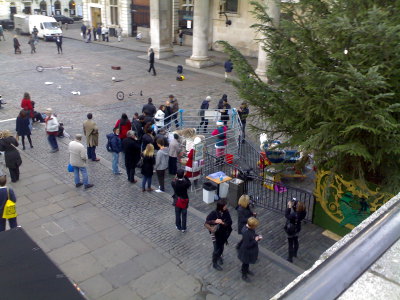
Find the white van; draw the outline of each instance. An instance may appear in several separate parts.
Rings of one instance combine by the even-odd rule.
[[[41,15],[36,15],[14,14],[14,21],[15,29],[18,34],[31,34],[35,25],[38,30],[38,37],[47,40],[53,40],[57,35],[62,35],[62,31],[59,26],[58,22],[52,17],[45,16]]]

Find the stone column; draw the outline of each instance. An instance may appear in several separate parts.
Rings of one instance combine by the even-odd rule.
[[[214,64],[210,59],[208,55],[208,35],[209,19],[210,11],[209,13],[210,1],[208,0],[197,0],[194,4],[193,37],[192,56],[188,59],[186,59],[186,64],[193,67],[197,68],[201,68],[210,66]]]
[[[153,48],[155,55],[156,59],[162,59],[167,58],[173,56],[173,48],[171,40],[172,32],[172,2],[164,0],[150,0],[150,26],[151,48]]]
[[[263,49],[263,44],[262,42],[259,43],[258,62],[258,63],[256,71],[257,76],[258,74],[263,81],[267,81],[268,80],[266,76],[266,71],[270,63],[270,62],[269,58],[267,54]],[[264,0],[264,3],[267,7],[267,12],[269,16],[273,19],[272,22],[274,26],[278,26],[279,25],[280,13],[280,0]]]

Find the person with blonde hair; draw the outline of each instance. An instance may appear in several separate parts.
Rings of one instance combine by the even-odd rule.
[[[5,162],[6,166],[9,170],[12,183],[13,182],[18,182],[20,174],[19,168],[22,163],[21,157],[19,152],[17,148],[19,144],[17,140],[11,135],[10,131],[6,130],[0,132],[0,151],[5,152],[4,157],[5,155]]]
[[[238,257],[242,264],[241,271],[242,275],[242,279],[247,282],[250,281],[247,275],[254,275],[254,273],[249,270],[249,264],[255,264],[258,258],[258,253],[259,251],[258,246],[258,242],[262,239],[262,235],[257,235],[255,231],[259,224],[259,221],[254,217],[250,217],[247,221],[246,225],[242,232],[243,238],[241,245],[238,251]]]
[[[145,149],[142,154],[143,161],[141,169],[141,174],[143,175],[142,184],[142,192],[146,191],[145,187],[147,182],[148,189],[146,190],[150,192],[154,190],[151,187],[153,173],[154,169],[155,161],[154,152],[154,148],[153,144],[147,144],[146,148]]]
[[[238,234],[242,235],[242,230],[247,223],[247,220],[251,217],[256,216],[256,213],[252,212],[249,206],[250,202],[250,198],[249,195],[243,194],[239,199],[237,208],[236,208],[238,215]]]

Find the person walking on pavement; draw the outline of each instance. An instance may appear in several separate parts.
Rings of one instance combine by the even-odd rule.
[[[173,135],[174,138],[171,142],[169,146],[169,157],[168,166],[169,174],[174,175],[176,175],[177,171],[177,158],[180,151],[181,147],[179,140],[179,135],[175,133]]]
[[[229,114],[231,107],[231,106],[228,102],[228,100],[226,96],[223,101],[223,104],[221,112],[221,121],[223,121],[224,125],[227,126],[228,126],[229,118],[230,120]]]
[[[6,227],[6,220],[8,219],[3,218],[2,217],[4,212],[5,204],[9,198],[12,202],[16,203],[17,199],[15,194],[12,188],[6,186],[7,180],[7,179],[6,175],[2,174],[0,174],[0,232],[1,232],[5,231]],[[17,219],[16,217],[14,218],[9,218],[8,221],[10,229],[15,228],[19,225],[17,223]]]
[[[1,24],[0,27],[0,42],[1,40],[5,41],[4,32],[3,26]]]
[[[118,135],[119,135],[119,130],[118,128],[114,128],[112,133],[106,135],[108,141],[106,147],[107,151],[111,152],[112,154],[112,168],[114,175],[119,175],[123,173],[119,171],[119,153],[122,152],[122,144],[121,140]]]
[[[168,156],[169,151],[168,147],[165,147],[165,143],[163,139],[158,139],[156,142],[158,147],[161,149],[157,151],[156,158],[156,162],[155,166],[158,180],[159,184],[159,188],[156,192],[165,192],[165,187],[164,183],[165,179],[165,172],[168,167],[169,154]]]
[[[87,189],[93,187],[94,185],[89,183],[89,181],[86,167],[87,159],[87,155],[84,147],[82,143],[82,134],[75,134],[75,140],[70,142],[68,148],[70,156],[70,163],[73,167],[74,171],[74,178],[75,186],[78,187],[84,185],[84,188]],[[82,173],[82,178],[83,182],[81,182],[80,177],[80,173]]]
[[[151,192],[154,188],[151,188],[152,178],[153,175],[155,162],[156,160],[154,156],[154,148],[153,144],[147,144],[145,150],[144,150],[142,155],[143,159],[143,163],[141,168],[142,180],[142,192],[145,192],[146,190],[145,188],[147,183],[147,191]]]
[[[146,114],[146,116],[154,117],[156,113],[157,109],[156,108],[152,102],[152,98],[148,98],[148,103],[144,105],[141,112]]]
[[[31,148],[33,148],[31,137],[31,132],[29,124],[29,118],[28,118],[25,110],[21,110],[16,120],[16,129],[17,135],[21,137],[22,142],[23,150],[25,150],[25,136],[26,136],[29,142]]]
[[[49,143],[52,149],[50,152],[53,153],[59,151],[59,150],[56,138],[58,134],[59,127],[59,123],[57,119],[53,114],[53,112],[51,108],[47,108],[45,112],[46,116],[47,116],[45,120],[45,129],[47,134],[48,140]]]
[[[227,59],[229,60],[225,61],[224,65],[225,73],[225,80],[226,82],[231,73],[233,69],[233,64],[231,60],[232,59]]]
[[[86,43],[90,43],[91,41],[91,29],[90,26],[87,30],[87,36]]]
[[[286,223],[284,229],[287,235],[288,243],[288,256],[287,260],[290,262],[293,262],[293,257],[297,257],[298,247],[299,249],[298,236],[301,229],[301,221],[306,217],[306,211],[305,207],[304,202],[297,202],[295,197],[293,200],[288,202],[287,207],[285,213]]]
[[[6,167],[9,169],[10,176],[12,182],[18,182],[20,174],[19,168],[22,163],[21,157],[19,152],[17,148],[15,148],[19,146],[18,142],[11,134],[8,130],[3,130],[5,131],[0,132],[0,151],[5,152],[4,155]]]
[[[184,176],[184,169],[179,169],[176,174],[176,178],[170,183],[174,191],[174,197],[176,197],[175,210],[175,224],[177,229],[184,233],[187,229],[187,212],[189,201],[188,190],[191,185],[191,183],[188,178]]]
[[[238,251],[238,257],[242,264],[241,271],[242,275],[242,279],[247,282],[251,281],[250,280],[247,275],[254,275],[254,273],[249,270],[249,264],[255,264],[258,258],[258,253],[259,251],[258,246],[258,242],[262,239],[262,235],[257,235],[255,231],[256,227],[259,225],[259,221],[254,217],[250,217],[247,222],[246,226],[242,229],[242,242]]]
[[[242,102],[242,103],[237,111],[238,113],[238,115],[242,124],[242,134],[241,139],[243,144],[245,141],[245,130],[246,126],[247,118],[249,114],[249,110],[248,107],[247,102]]]
[[[183,31],[181,29],[178,31],[179,43],[181,47],[183,43]]]
[[[31,50],[31,54],[37,53],[36,52],[36,47],[35,45],[36,43],[33,37],[30,37],[28,43],[30,46]]]
[[[99,134],[97,124],[93,121],[93,117],[92,113],[88,113],[87,116],[87,120],[84,121],[83,126],[83,131],[86,138],[87,150],[87,155],[89,160],[96,161],[96,162],[101,160],[100,159],[96,157],[96,146],[98,146]]]
[[[210,232],[213,243],[212,265],[217,271],[222,271],[223,260],[222,256],[224,249],[224,245],[227,244],[230,235],[232,231],[232,220],[230,214],[228,210],[226,201],[222,200],[218,200],[216,207],[216,210],[213,211],[207,216],[206,221],[207,224],[213,226],[219,226],[218,230],[215,231],[215,233]]]
[[[152,48],[149,48],[148,54],[149,58],[149,63],[150,65],[148,71],[149,73],[152,69],[153,70],[153,74],[151,75],[156,76],[156,71],[154,67],[154,52]]]
[[[206,119],[205,116],[205,110],[208,110],[209,106],[209,102],[211,101],[211,97],[209,96],[207,96],[205,100],[202,103],[200,107],[200,111],[199,114],[201,117],[201,123],[199,124],[198,131],[200,133],[201,128],[204,123],[203,133],[207,133],[208,121],[207,117]]]
[[[34,26],[32,31],[32,35],[36,43],[38,43],[38,28],[37,30],[36,26]]]
[[[60,33],[56,38],[56,42],[58,54],[63,53],[62,48],[62,37]]]
[[[118,37],[118,42],[121,42],[122,38],[122,31],[123,31],[121,27],[122,26],[118,26],[116,29],[117,39]]]
[[[81,34],[82,38],[85,42],[86,39],[86,36],[87,28],[85,24],[82,24],[81,29]]]
[[[20,45],[19,41],[18,40],[16,35],[15,34],[13,41],[14,48],[15,54],[21,54]]]
[[[125,155],[125,164],[127,175],[128,181],[132,183],[136,183],[138,181],[134,179],[135,174],[135,170],[136,166],[140,159],[141,152],[141,148],[139,143],[135,132],[131,130],[130,129],[127,133],[127,138],[122,141],[122,148]]]

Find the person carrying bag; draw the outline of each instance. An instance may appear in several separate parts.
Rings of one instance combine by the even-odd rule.
[[[176,178],[171,182],[174,191],[174,195],[173,197],[175,205],[175,220],[176,228],[183,233],[187,230],[187,210],[189,201],[188,192],[189,187],[190,189],[191,183],[188,178],[184,174],[184,170],[180,168],[177,172]]]
[[[0,232],[5,231],[6,227],[6,220],[8,220],[9,225],[11,229],[18,226],[17,222],[16,203],[16,197],[14,191],[6,186],[7,179],[5,174],[0,177],[0,210],[1,214],[0,223]]]

